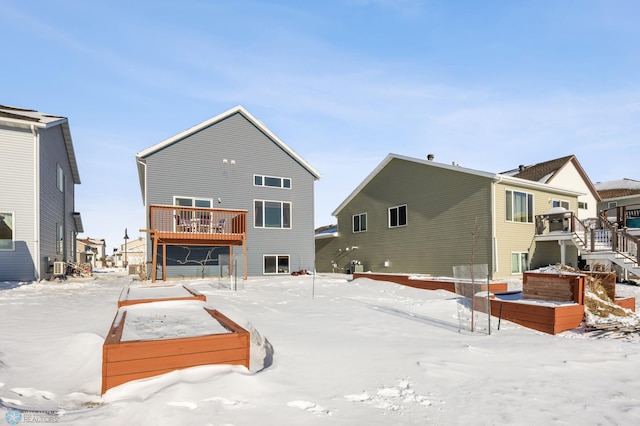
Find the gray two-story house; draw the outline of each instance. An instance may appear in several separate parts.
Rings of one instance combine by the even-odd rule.
[[[303,270],[312,270],[314,261],[314,183],[321,176],[315,169],[240,105],[138,153],[136,157],[143,201],[145,206],[148,241],[148,262],[152,270],[151,279],[185,278],[209,276],[287,274]]]
[[[75,185],[80,184],[80,179],[67,118],[46,114],[32,110],[0,105],[0,144],[2,151],[0,158],[0,204],[0,281],[27,281],[47,279],[53,275],[53,261],[74,261],[76,234],[83,232],[80,214],[75,211]]]

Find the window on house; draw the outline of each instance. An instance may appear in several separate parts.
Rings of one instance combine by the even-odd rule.
[[[528,252],[511,252],[511,274],[520,274],[528,270]]]
[[[552,201],[552,207],[561,207],[567,209],[565,210],[569,210],[570,204],[568,201],[555,199],[553,200]]]
[[[533,194],[516,191],[508,190],[506,192],[506,220],[508,221],[528,223],[533,223]]]
[[[287,202],[260,200],[254,200],[254,226],[260,228],[270,228],[291,229],[291,203]]]
[[[0,250],[14,250],[14,214],[9,212],[0,212]]]
[[[259,175],[254,175],[254,185],[259,186],[290,189],[291,187],[291,178],[278,177]]]
[[[388,217],[389,221],[388,223],[390,228],[405,226],[407,225],[407,208],[406,204],[389,208],[388,213]]]
[[[290,270],[290,259],[289,255],[263,255],[263,274],[288,274]]]
[[[353,228],[352,228],[354,233],[361,232],[365,232],[367,229],[367,215],[366,213],[362,213],[353,216]]]
[[[62,168],[58,163],[57,168],[57,188],[62,192],[64,192],[64,173]]]
[[[608,208],[613,208],[617,207],[617,202],[615,201],[611,202],[608,203]]]
[[[197,198],[191,197],[174,197],[174,205],[177,206],[198,207],[199,208],[211,208],[212,204],[212,199]]]
[[[56,224],[56,254],[63,254],[64,252],[64,228],[62,224]]]
[[[581,209],[588,209],[588,204],[585,202],[580,202],[579,200],[578,204],[578,208]]]

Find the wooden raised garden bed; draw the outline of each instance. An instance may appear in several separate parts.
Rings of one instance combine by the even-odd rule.
[[[353,274],[353,279],[362,278],[367,278],[375,280],[391,282],[411,287],[429,290],[446,290],[455,293],[455,285],[456,279],[436,278],[426,275],[395,274],[363,272]],[[489,284],[491,292],[507,291],[508,283],[500,282],[492,282]]]
[[[250,333],[219,312],[208,308],[201,301],[170,301],[131,305],[119,309],[103,346],[102,383],[102,395],[109,389],[129,381],[151,377],[172,371],[201,365],[218,364],[243,365],[249,369],[250,355]]]
[[[118,303],[118,308],[129,305],[161,301],[176,300],[195,300],[206,301],[206,296],[184,285],[154,285],[150,286],[127,286],[122,291]]]

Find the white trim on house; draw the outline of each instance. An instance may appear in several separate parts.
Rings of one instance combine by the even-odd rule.
[[[261,121],[257,119],[245,109],[239,105],[210,119],[196,125],[157,144],[137,153],[136,156],[139,172],[139,176],[145,176],[146,170],[142,169],[143,159],[165,147],[185,138],[201,130],[225,119],[236,113],[241,114],[294,159],[313,176],[317,181],[322,175],[265,126]],[[142,193],[145,194],[145,182],[140,178],[140,183],[142,185]],[[144,201],[146,204],[146,197]]]
[[[382,170],[394,159],[402,160],[424,165],[488,178],[496,182],[501,182],[518,186],[518,187],[548,191],[552,191],[561,195],[576,196],[585,195],[584,193],[558,187],[547,184],[531,181],[524,179],[511,177],[503,174],[485,172],[454,165],[450,165],[427,160],[390,153],[356,188],[332,213],[333,216],[337,216],[345,206],[349,204],[354,197]]]

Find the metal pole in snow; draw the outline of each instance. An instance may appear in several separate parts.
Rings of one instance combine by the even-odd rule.
[[[489,274],[487,274],[487,303],[488,323],[488,334],[491,335],[491,306],[490,293],[490,289]]]

